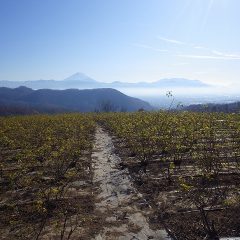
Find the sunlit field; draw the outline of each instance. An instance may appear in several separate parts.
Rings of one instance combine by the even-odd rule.
[[[67,114],[50,116],[42,115],[18,117],[0,117],[1,165],[1,236],[10,239],[43,239],[50,236],[54,236],[63,239],[74,239],[80,233],[88,239],[96,234],[102,227],[104,217],[99,215],[95,206],[97,192],[93,189],[97,187],[93,181],[94,175],[94,169],[91,156],[95,129],[100,126],[112,136],[116,151],[120,155],[119,169],[128,169],[130,175],[136,188],[142,195],[142,199],[147,202],[143,210],[149,205],[153,209],[149,219],[153,227],[169,229],[179,239],[202,239],[206,236],[235,236],[240,233],[239,225],[240,129],[240,114],[175,113],[167,112],[158,112],[152,113],[140,112],[137,113]]]

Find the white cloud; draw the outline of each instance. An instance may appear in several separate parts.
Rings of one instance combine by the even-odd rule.
[[[175,66],[182,66],[189,65],[191,63],[185,62],[180,62],[172,65]]]
[[[132,44],[136,47],[142,48],[147,49],[148,49],[159,52],[168,52],[168,50],[156,48],[148,45],[139,43],[134,43],[136,44]]]
[[[194,45],[192,46],[196,49],[209,50],[208,48],[201,46],[194,46]]]
[[[208,74],[208,72],[204,71],[200,71],[198,72],[194,72],[194,73],[199,75]]]
[[[215,50],[202,46],[194,46],[195,49],[206,50],[212,55],[202,56],[203,55],[197,57],[199,58],[203,58],[205,57],[207,59],[214,59],[231,60],[239,60],[240,58],[240,54],[230,54]]]
[[[207,59],[224,60],[240,60],[240,56],[232,55],[201,55],[185,54],[180,54],[175,56],[186,58],[199,59]]]
[[[240,59],[240,55],[238,54],[231,54],[220,52],[221,51],[212,50],[212,53],[218,56],[226,57],[227,58]]]
[[[163,41],[170,43],[181,45],[185,45],[185,43],[184,42],[173,39],[170,39],[163,37],[158,36],[157,38]]]
[[[208,48],[200,45],[191,44],[187,44],[183,42],[177,40],[165,38],[163,37],[158,37],[160,40],[175,44],[182,45],[186,45],[192,48],[192,49],[196,49],[200,51],[204,49],[205,54],[197,54],[199,53],[193,54],[187,54],[175,52],[176,53],[171,53],[172,56],[183,57],[181,58],[197,59],[216,60],[240,60],[240,54],[232,54],[226,53]],[[144,44],[140,43],[135,43],[134,46],[137,47],[147,49],[158,52],[167,52],[170,54],[169,50],[156,48],[149,45]],[[179,63],[175,64],[175,66],[186,65],[190,63],[181,62],[183,63]]]

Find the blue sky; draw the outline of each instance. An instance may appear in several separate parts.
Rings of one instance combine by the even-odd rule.
[[[231,84],[240,82],[240,13],[240,0],[234,0],[84,0],[0,0],[0,80],[7,80],[62,79],[76,72],[82,72],[100,81],[154,81],[167,77],[182,77],[201,80],[205,82],[217,84]]]

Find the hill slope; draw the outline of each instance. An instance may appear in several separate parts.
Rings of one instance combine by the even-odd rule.
[[[216,112],[233,113],[240,113],[240,102],[233,102],[233,103],[215,104],[211,103],[207,104],[202,104],[190,105],[184,108],[184,110],[190,111],[201,112]]]
[[[151,110],[153,109],[150,104],[139,99],[130,97],[114,89],[109,88],[85,90],[70,89],[64,90],[53,90],[47,89],[35,90],[25,87],[21,87],[13,89],[2,87],[4,88],[0,88],[0,115],[19,114],[24,113],[24,108],[28,114],[38,112],[43,113],[76,111],[77,112],[107,111],[136,111],[141,108],[147,110]]]

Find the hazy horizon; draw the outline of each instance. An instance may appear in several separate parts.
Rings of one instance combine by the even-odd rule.
[[[73,74],[72,74],[69,76],[64,76],[63,78],[59,79],[46,79],[38,78],[40,79],[35,78],[31,79],[0,79],[0,81],[20,81],[18,82],[25,81],[37,81],[42,80],[42,81],[46,80],[47,81],[51,80],[58,81],[67,81],[69,77],[70,78],[75,75],[83,75],[77,80],[80,80],[85,77],[91,79],[92,79],[100,83],[112,83],[116,82],[127,83],[153,83],[158,81],[176,79],[184,79],[192,81],[199,81],[203,83],[207,84],[210,86],[227,86],[230,84],[213,83],[212,84],[201,80],[202,79],[188,79],[180,76],[168,77],[161,78],[155,79],[150,81],[149,79],[144,80],[140,80],[142,81],[136,79],[135,81],[113,80],[99,80],[92,77],[82,72],[77,72]]]

